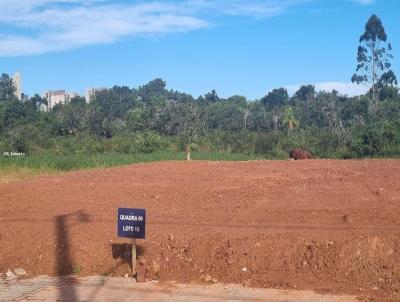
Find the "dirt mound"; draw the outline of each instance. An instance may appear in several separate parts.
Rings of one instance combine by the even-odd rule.
[[[298,161],[210,162],[169,162],[133,165],[110,169],[73,172],[62,176],[42,177],[9,184],[0,185],[0,272],[19,267],[26,269],[29,275],[75,273],[82,275],[100,274],[118,276],[129,273],[129,241],[117,237],[117,207],[147,208],[147,240],[138,240],[138,280],[159,279],[163,281],[240,283],[254,287],[293,288],[333,293],[355,294],[369,301],[400,301],[400,202],[400,160],[345,161],[311,160],[306,162]]]
[[[313,157],[310,151],[305,149],[299,148],[294,148],[290,153],[290,158],[297,160],[312,159],[313,159]]]

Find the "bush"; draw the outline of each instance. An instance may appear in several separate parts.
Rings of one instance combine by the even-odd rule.
[[[59,137],[53,140],[53,148],[56,152],[64,154],[74,153],[77,154],[87,154],[110,153],[122,153],[126,154],[143,153],[150,153],[160,149],[161,143],[161,139],[159,135],[152,132],[148,132],[146,133],[138,133],[127,136],[119,136],[108,139],[96,136],[71,136]]]
[[[210,151],[220,151],[232,153],[239,153],[250,154],[254,153],[254,133],[247,131],[233,132],[220,130],[216,130],[205,136],[204,138],[200,139],[198,143],[201,150]]]
[[[8,132],[8,149],[10,149],[6,151],[19,152],[28,153],[32,151],[32,153],[38,152],[40,150],[39,137],[38,129],[32,125],[27,125],[25,126],[21,126],[13,128],[12,130]]]
[[[271,154],[276,153],[279,148],[278,149],[279,139],[279,135],[276,133],[272,133],[268,134],[264,133],[258,133],[255,138],[254,147],[256,155],[257,154]]]
[[[147,132],[143,134],[141,133],[137,134],[135,138],[134,139],[134,143],[136,148],[136,152],[150,153],[156,151],[160,146],[160,142],[161,140],[159,135],[153,132]]]
[[[355,137],[350,145],[350,149],[354,152],[360,157],[387,156],[398,156],[400,148],[400,134],[399,132],[400,126],[398,122],[385,122],[377,123],[367,126],[361,133],[357,133],[354,135]]]

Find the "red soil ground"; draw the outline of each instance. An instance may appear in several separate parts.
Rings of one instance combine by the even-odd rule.
[[[350,161],[312,160],[307,161],[201,162],[168,162],[133,165],[109,169],[73,172],[60,176],[39,177],[9,184],[0,184],[0,273],[18,267],[26,269],[30,276],[44,274],[66,274],[74,271],[82,275],[104,274],[120,276],[130,272],[128,252],[119,259],[112,259],[112,249],[125,248],[117,244],[129,241],[117,237],[117,207],[147,208],[146,240],[139,240],[138,280],[158,279],[162,281],[199,282],[210,279],[225,283],[241,283],[253,287],[309,289],[324,293],[357,295],[366,301],[400,301],[400,160],[372,160]]]

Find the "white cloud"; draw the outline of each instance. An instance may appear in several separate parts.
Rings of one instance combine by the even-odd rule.
[[[173,5],[157,3],[130,5],[122,5],[109,4],[93,5],[94,1],[87,1],[85,5],[80,4],[65,8],[43,8],[32,5],[28,11],[20,13],[12,11],[18,9],[18,5],[8,7],[9,13],[4,15],[0,19],[1,23],[9,24],[23,29],[27,29],[30,34],[3,34],[0,38],[0,56],[13,56],[33,54],[37,54],[74,48],[93,44],[113,42],[123,37],[151,34],[159,34],[171,32],[181,32],[201,28],[207,26],[207,22],[194,16],[181,14]],[[40,5],[49,5],[52,1],[42,0]],[[79,1],[70,0],[68,4],[75,4]],[[32,1],[26,1],[29,5]]]
[[[330,92],[333,90],[335,90],[344,95],[351,96],[363,95],[363,94],[367,93],[368,89],[366,86],[362,85],[358,85],[354,83],[348,82],[350,83],[342,82],[322,82],[313,84],[315,87],[316,91],[325,91]],[[289,94],[292,95],[299,89],[301,85],[290,85],[285,88],[287,89]]]
[[[374,0],[353,0],[353,1],[363,5],[369,5],[374,3],[376,1]]]
[[[203,28],[210,25],[207,15],[218,15],[268,17],[281,14],[289,7],[310,0],[230,0],[178,0],[146,2],[142,1],[81,0],[0,0],[0,9],[2,13],[0,20],[1,27],[0,34],[0,56],[14,56],[39,54],[76,48],[88,45],[114,42],[125,37],[132,37],[163,34],[174,32],[184,32]],[[6,30],[11,28],[15,30]]]
[[[300,0],[284,1],[274,1],[246,0],[248,1],[240,0],[216,0],[212,1],[208,0],[191,0],[186,2],[190,7],[196,10],[200,10],[227,15],[236,16],[266,17],[276,16],[284,12],[286,8],[292,5],[300,3]]]

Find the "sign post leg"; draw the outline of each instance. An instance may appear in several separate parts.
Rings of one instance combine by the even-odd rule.
[[[136,273],[136,259],[137,255],[136,244],[136,239],[132,239],[132,271],[133,277]]]

